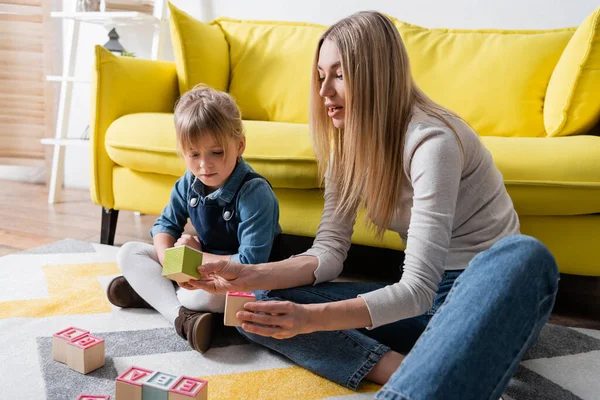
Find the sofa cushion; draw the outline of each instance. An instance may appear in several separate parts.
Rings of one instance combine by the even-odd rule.
[[[413,75],[420,88],[434,100],[459,114],[482,136],[526,136],[539,137],[546,136],[543,118],[544,97],[552,72],[574,31],[572,28],[542,31],[429,29],[394,20],[408,51]]]
[[[600,136],[581,135],[577,136],[554,138],[520,138],[482,137],[482,142],[490,151],[496,164],[503,176],[507,188],[519,215],[572,215],[600,213]]]
[[[544,122],[548,136],[563,136],[588,132],[600,118],[600,6],[579,26],[564,51],[553,73],[548,86],[544,108]]]
[[[521,215],[570,215],[596,213],[600,212],[600,136],[572,136],[559,138],[519,138],[483,137],[482,141],[490,151],[503,176],[517,209]],[[276,188],[295,188],[310,189],[319,187],[317,169],[307,124],[297,124],[251,121],[243,121],[248,143],[243,157]],[[141,113],[124,116],[112,123],[107,132],[105,144],[109,157],[118,165],[134,171],[154,173],[164,175],[181,176],[185,170],[185,164],[177,154],[172,113]]]
[[[318,40],[326,28],[317,24],[240,20],[221,18],[209,23],[200,22],[171,5],[171,33],[180,85],[182,93],[199,83],[206,83],[220,90],[227,90],[235,98],[245,120],[251,120],[302,123],[308,123],[308,110],[311,66]],[[222,64],[225,59],[228,65]]]
[[[317,176],[317,168],[307,124],[298,124],[255,121],[244,121],[244,128],[247,139],[247,144],[244,157],[256,171],[268,179],[274,187],[310,189],[319,187]],[[108,155],[118,165],[137,171],[177,176],[181,176],[185,170],[185,162],[177,155],[173,113],[139,113],[124,116],[113,122],[106,133],[105,143]]]
[[[192,89],[197,83],[204,83],[218,90],[226,91],[229,83],[229,53],[228,44],[219,26],[214,23],[206,24],[198,21],[175,7],[169,1],[171,38],[173,45],[173,49],[178,78],[180,94]]]
[[[243,118],[247,120],[256,120],[301,123],[308,123],[308,114],[311,68],[319,38],[326,28],[316,24],[261,21],[244,21],[222,18],[216,20],[223,31],[228,42],[230,51],[231,73],[229,92],[236,100],[241,109]]]

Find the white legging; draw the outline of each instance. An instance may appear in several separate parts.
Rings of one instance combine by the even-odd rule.
[[[188,290],[174,286],[172,281],[162,276],[162,267],[159,262],[153,245],[139,242],[128,242],[119,249],[117,259],[118,265],[123,275],[138,294],[169,321],[173,324],[181,306],[195,311],[206,312],[224,312],[225,296],[211,294],[202,290]]]

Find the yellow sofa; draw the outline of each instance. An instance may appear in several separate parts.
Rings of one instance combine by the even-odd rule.
[[[171,33],[176,61],[172,63],[115,56],[97,46],[92,93],[91,198],[103,208],[102,242],[112,244],[119,210],[131,210],[152,214],[161,213],[173,184],[186,168],[177,155],[172,113],[177,97],[200,81],[232,94],[242,110],[247,138],[246,160],[271,182],[280,202],[283,233],[314,237],[324,202],[317,178],[317,168],[308,132],[308,97],[311,62],[318,38],[326,27],[314,24],[261,21],[244,21],[221,18],[206,25],[171,6]],[[469,31],[423,28],[393,20],[406,44],[417,83],[435,100],[462,115],[476,130],[493,155],[520,216],[522,232],[539,238],[552,250],[563,273],[600,276],[600,265],[594,252],[600,240],[600,138],[592,133],[600,117],[600,7],[578,27],[545,31]],[[388,231],[381,242],[358,219],[352,243],[403,250],[399,236]]]

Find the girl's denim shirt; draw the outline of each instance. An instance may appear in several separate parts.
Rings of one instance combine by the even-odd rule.
[[[208,205],[234,208],[238,224],[237,235],[239,246],[236,253],[232,255],[232,261],[247,264],[253,264],[267,262],[272,248],[274,238],[282,232],[279,223],[279,206],[278,201],[269,183],[262,177],[249,180],[242,184],[247,173],[254,172],[248,163],[241,159],[229,178],[222,187],[208,195],[204,195],[204,185],[189,170],[176,182],[171,193],[170,201],[149,232],[152,237],[158,233],[166,233],[177,239],[181,236],[190,215],[188,205],[192,202],[199,202],[198,206]],[[227,254],[229,253],[213,249],[202,249],[217,254]]]

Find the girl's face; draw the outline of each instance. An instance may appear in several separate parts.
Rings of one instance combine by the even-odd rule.
[[[187,168],[206,186],[208,193],[215,191],[225,183],[235,168],[238,157],[243,154],[245,147],[245,137],[239,140],[231,139],[227,139],[224,144],[226,147],[225,149],[217,143],[212,135],[202,135],[194,148],[185,150],[183,155]],[[227,158],[224,157],[224,151],[227,151]]]
[[[321,84],[319,94],[324,99],[324,103],[328,110],[328,114],[336,128],[340,129],[344,129],[345,105],[345,90],[339,53],[337,48],[333,41],[326,39],[323,42],[319,52],[318,67],[319,80]]]

